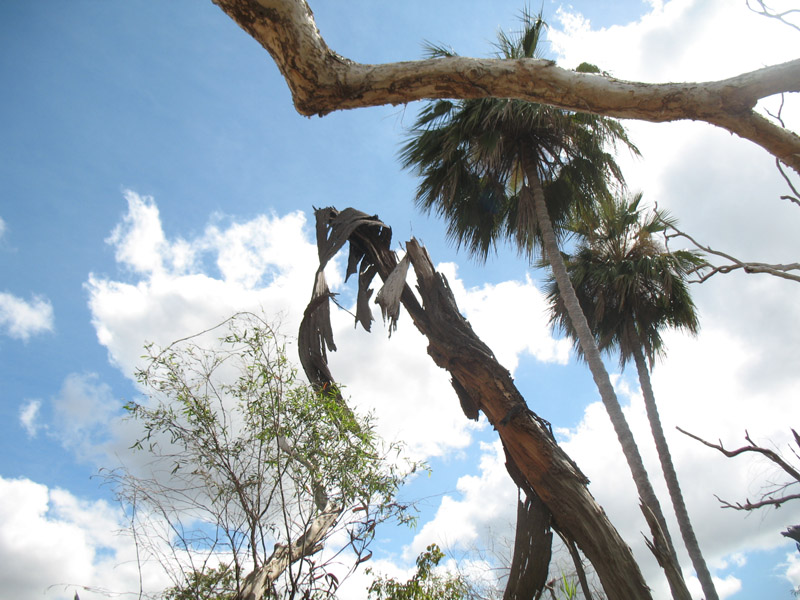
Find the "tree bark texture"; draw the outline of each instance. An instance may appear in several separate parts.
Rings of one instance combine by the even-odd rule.
[[[323,115],[336,110],[391,104],[396,105],[422,99],[513,98],[612,117],[657,122],[680,120],[699,120],[715,125],[761,146],[800,174],[800,136],[761,116],[753,110],[758,100],[776,94],[800,91],[800,59],[714,82],[652,84],[623,81],[603,75],[578,73],[560,68],[550,61],[533,59],[509,60],[454,57],[381,64],[361,64],[340,56],[328,47],[316,26],[311,8],[305,0],[212,0],[228,15],[269,52],[289,86],[297,112],[306,115]]]
[[[629,467],[641,501],[655,517],[659,528],[650,528],[657,548],[659,541],[663,541],[665,547],[659,560],[668,578],[673,598],[692,600],[680,571],[679,561],[669,534],[661,506],[653,489],[634,438],[617,398],[595,340],[570,280],[547,209],[543,189],[533,168],[526,168],[526,176],[533,201],[533,207],[541,235],[544,254],[551,268],[566,309],[580,343],[582,350],[616,434]]]
[[[301,559],[319,552],[322,548],[323,541],[335,524],[342,512],[341,508],[334,506],[330,506],[316,517],[312,521],[304,533],[294,542],[288,545],[276,544],[273,553],[263,565],[252,572],[246,577],[238,596],[238,600],[260,600],[270,597],[270,592],[274,583],[291,564]]]
[[[649,372],[641,344],[632,344],[634,357],[641,386],[648,420],[651,429],[664,476],[683,540],[702,588],[706,600],[718,600],[718,596],[711,576],[701,551],[691,523],[660,419],[651,384]]]
[[[503,596],[503,600],[532,600],[540,597],[546,586],[552,554],[553,524],[552,514],[526,480],[506,450],[506,468],[513,481],[524,495],[524,500],[518,497],[517,510],[517,518],[514,549],[506,587]]]
[[[546,422],[531,411],[515,386],[509,372],[499,364],[492,352],[475,334],[460,312],[445,277],[436,272],[426,251],[413,239],[406,244],[407,256],[416,273],[421,304],[407,284],[398,289],[398,297],[416,326],[429,341],[428,352],[435,363],[449,372],[461,401],[467,395],[472,406],[482,411],[498,432],[509,458],[552,515],[554,526],[576,542],[595,569],[609,598],[624,600],[652,598],[630,550],[588,490],[588,481],[575,464],[557,444]],[[399,263],[396,256],[390,249],[391,230],[376,218],[349,208],[341,212],[331,208],[317,210],[318,231],[327,227],[330,235],[317,237],[324,247],[320,249],[320,257],[329,257],[349,239],[348,275],[359,273],[359,298],[370,297],[369,278],[361,276],[366,272],[375,271],[386,282]],[[300,340],[301,352],[308,348],[320,356],[327,344],[322,333],[316,340],[306,336]]]

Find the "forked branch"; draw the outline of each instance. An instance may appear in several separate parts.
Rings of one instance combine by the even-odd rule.
[[[667,242],[671,239],[679,237],[687,239],[699,250],[707,254],[723,258],[731,264],[717,265],[707,264],[696,271],[697,279],[692,280],[693,283],[702,283],[718,273],[729,273],[740,269],[749,274],[763,273],[789,280],[800,282],[800,275],[794,272],[800,272],[800,263],[778,264],[771,264],[759,262],[749,262],[743,261],[729,254],[702,244],[689,234],[677,228],[674,224],[670,224],[664,235]]]
[[[767,506],[779,507],[787,501],[800,499],[800,494],[777,495],[791,486],[800,483],[800,470],[791,465],[779,454],[773,450],[757,445],[746,430],[745,437],[748,445],[732,450],[725,449],[721,441],[716,444],[705,440],[678,427],[680,432],[721,453],[730,458],[747,453],[756,453],[764,456],[773,463],[778,466],[791,477],[792,481],[770,492],[765,493],[760,500],[752,502],[748,499],[743,503],[732,503],[717,497],[723,508],[732,508],[738,510],[750,511]],[[800,447],[800,437],[793,428],[794,442]]]

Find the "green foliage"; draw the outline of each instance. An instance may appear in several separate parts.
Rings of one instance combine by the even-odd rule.
[[[408,506],[396,501],[397,493],[406,476],[421,466],[404,460],[400,444],[384,445],[376,434],[372,417],[358,415],[348,407],[337,388],[316,391],[299,379],[296,370],[286,356],[286,346],[264,320],[254,314],[238,314],[216,328],[160,348],[147,345],[146,366],[137,373],[139,383],[149,392],[146,401],[125,404],[131,418],[142,425],[143,434],[133,447],[149,456],[147,472],[114,471],[111,477],[124,504],[130,505],[132,526],[144,549],[171,571],[176,587],[170,592],[176,600],[200,585],[214,599],[217,572],[204,570],[203,564],[222,562],[239,578],[266,561],[276,543],[285,545],[298,539],[315,519],[324,514],[337,516],[327,536],[341,529],[356,557],[355,568],[373,537],[376,525],[385,520],[414,521]],[[334,582],[323,563],[307,560],[288,570],[286,590],[313,590],[318,581]]]
[[[468,100],[438,100],[424,105],[399,154],[403,166],[420,176],[416,199],[419,208],[445,218],[449,238],[480,260],[485,260],[499,241],[510,241],[524,255],[532,257],[540,252],[540,234],[537,219],[531,212],[530,189],[541,185],[551,220],[557,232],[566,226],[570,217],[590,212],[596,198],[611,195],[613,184],[623,184],[622,174],[610,151],[618,144],[638,153],[618,121],[594,115],[572,112],[521,100],[485,98]],[[500,32],[497,44],[499,57],[506,59],[538,58],[547,28],[541,17],[522,12],[523,30],[513,36]],[[441,47],[428,47],[430,55],[443,57],[452,54]],[[597,67],[585,63],[579,68],[584,72],[597,72]]]
[[[566,575],[562,574],[561,581],[560,579],[559,584],[560,592],[564,600],[572,600],[577,597],[578,590],[578,586],[576,582],[567,579]]]
[[[670,221],[668,216],[655,212],[648,214],[640,207],[641,193],[628,198],[603,198],[598,201],[594,214],[573,223],[572,230],[580,237],[574,255],[566,257],[566,265],[572,284],[600,350],[619,350],[621,367],[633,357],[634,346],[641,348],[651,364],[664,352],[661,331],[667,327],[678,328],[695,334],[699,326],[697,315],[686,280],[689,273],[704,266],[705,262],[698,253],[684,250],[669,252],[657,237]],[[556,283],[551,276],[546,287],[552,313],[551,322],[575,340],[576,351],[581,355],[581,349]]]
[[[188,575],[187,580],[183,585],[171,587],[164,591],[163,600],[234,600],[236,596],[236,583],[233,569],[224,565],[202,571],[193,571]]]
[[[468,586],[461,577],[447,574],[436,573],[435,568],[445,555],[436,544],[432,544],[416,559],[417,571],[407,582],[403,583],[391,578],[378,578],[374,580],[369,589],[369,598],[376,600],[464,600],[468,595]]]

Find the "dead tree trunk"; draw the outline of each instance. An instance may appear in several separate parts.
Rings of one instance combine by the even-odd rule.
[[[422,306],[409,287],[392,275],[398,265],[397,256],[390,250],[391,230],[376,218],[350,208],[340,212],[332,207],[316,211],[318,248],[321,262],[306,320],[313,318],[309,310],[323,316],[329,294],[320,274],[328,260],[349,240],[350,246],[347,275],[359,274],[357,319],[368,329],[372,317],[363,310],[371,296],[369,285],[376,272],[392,289],[379,292],[382,310],[390,316],[390,328],[394,327],[399,303],[403,304],[416,326],[429,340],[428,352],[436,364],[448,371],[465,413],[473,419],[481,409],[498,432],[508,455],[525,480],[551,513],[555,526],[574,540],[594,567],[609,599],[650,599],[651,595],[632,553],[588,490],[588,480],[555,441],[548,423],[529,409],[510,376],[461,315],[444,276],[436,272],[426,251],[413,239],[406,244],[407,260],[416,271]],[[325,351],[335,350],[329,324],[317,322],[315,331],[301,328],[300,351],[307,355],[303,363],[313,381],[319,371],[327,371]]]

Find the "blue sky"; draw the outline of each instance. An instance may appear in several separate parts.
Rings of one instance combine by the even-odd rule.
[[[482,266],[448,246],[441,222],[413,210],[414,176],[400,170],[396,151],[419,105],[362,109],[308,119],[295,113],[288,90],[268,54],[209,1],[0,3],[0,133],[0,487],[0,577],[16,597],[72,598],[72,583],[124,591],[135,585],[110,493],[92,475],[124,458],[127,432],[115,420],[124,401],[139,393],[130,378],[145,340],[165,343],[213,324],[238,309],[260,307],[281,315],[290,336],[310,291],[314,272],[310,207],[332,205],[376,213],[394,229],[396,241],[419,237],[448,276],[466,315],[512,373],[532,408],[555,425],[567,449],[593,480],[593,492],[637,553],[654,590],[663,594],[663,582],[643,550],[633,492],[587,371],[569,357],[568,344],[550,336],[538,287],[542,277],[505,248]],[[448,542],[455,550],[511,534],[515,495],[497,458],[492,429],[466,424],[443,375],[431,364],[407,318],[394,337],[353,331],[347,315],[338,315],[335,372],[360,408],[374,408],[386,435],[402,438],[434,467],[432,479],[411,487],[407,494],[432,495],[416,532],[385,532],[375,564],[399,574],[430,541]],[[745,432],[785,450],[789,426],[796,426],[800,306],[792,283],[731,274],[695,288],[703,329],[698,339],[669,336],[669,358],[655,369],[654,382],[669,431],[676,424],[737,447]],[[567,68],[589,59],[620,78],[649,81],[715,79],[793,58],[797,32],[754,15],[733,0],[576,2],[569,5],[547,0],[542,7],[552,28],[550,52]],[[796,262],[798,210],[778,199],[785,191],[768,155],[749,144],[702,124],[629,124],[630,133],[645,155],[639,162],[623,156],[629,183],[678,217],[684,227],[712,245],[752,260]],[[713,494],[732,500],[754,495],[773,474],[762,462],[724,459],[673,434],[675,457],[698,532],[724,596],[737,599],[790,597],[788,573],[800,584],[800,563],[777,532],[800,521],[798,506],[748,517],[719,508]],[[498,28],[515,29],[521,5],[514,2],[444,2],[433,3],[313,2],[314,18],[331,48],[362,63],[418,59],[424,40],[452,45],[461,55],[487,56]],[[654,480],[659,472],[646,436],[636,381],[627,371],[617,383]],[[417,375],[409,379],[392,371],[398,363]],[[785,109],[788,123],[799,114],[796,102]],[[512,319],[520,313],[530,317],[522,327]],[[425,409],[424,423],[407,417]],[[359,367],[371,364],[371,380]]]

